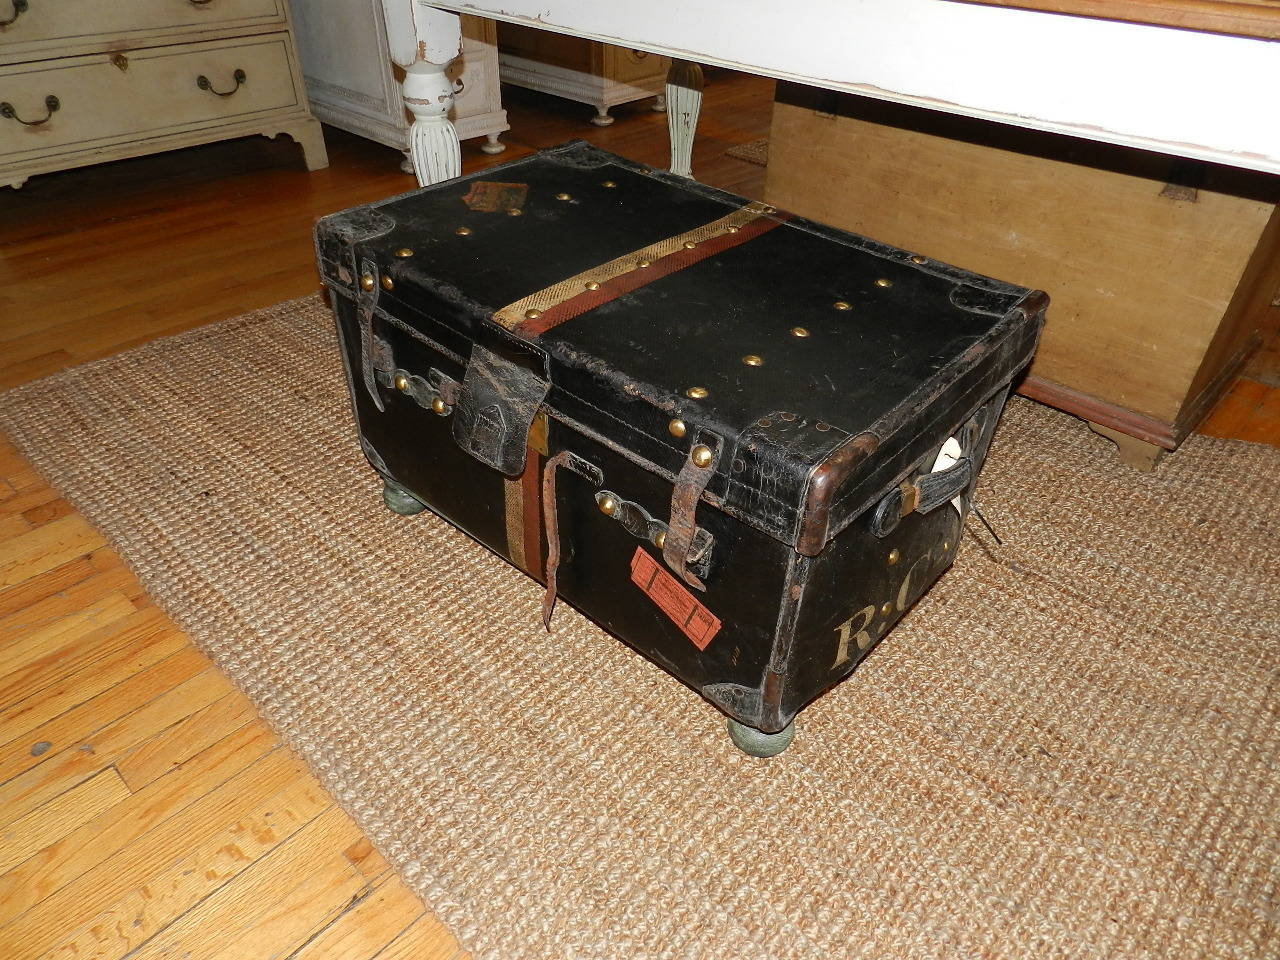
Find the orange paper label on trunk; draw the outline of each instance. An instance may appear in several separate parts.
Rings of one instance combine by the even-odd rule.
[[[704,606],[665,569],[641,547],[637,547],[631,563],[631,579],[689,638],[699,650],[704,650],[721,627],[721,621]]]

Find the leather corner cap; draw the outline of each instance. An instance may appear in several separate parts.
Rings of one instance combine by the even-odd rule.
[[[829,456],[815,467],[810,476],[796,547],[797,552],[805,556],[817,556],[827,543],[831,508],[836,492],[854,469],[874,453],[880,443],[879,437],[868,431],[848,438]]]

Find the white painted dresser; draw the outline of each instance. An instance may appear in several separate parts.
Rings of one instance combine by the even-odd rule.
[[[287,135],[300,143],[308,170],[328,165],[320,125],[310,113],[291,32],[286,0],[0,0],[0,185],[18,186],[35,174],[248,135]]]
[[[500,68],[503,81],[588,104],[596,108],[596,115],[590,121],[597,126],[606,126],[615,122],[608,112],[611,107],[641,99],[657,97],[653,109],[665,110],[664,90],[670,64],[669,58],[643,51],[550,32],[510,23],[498,23],[497,30]]]
[[[326,123],[408,153],[411,122],[392,65],[386,56],[387,36],[380,0],[295,0],[294,22],[307,91],[315,114]],[[450,117],[461,139],[487,137],[480,150],[493,154],[506,149],[497,138],[510,127],[501,104],[495,22],[466,16],[461,18],[462,43],[460,56],[451,65],[447,75],[455,92]]]

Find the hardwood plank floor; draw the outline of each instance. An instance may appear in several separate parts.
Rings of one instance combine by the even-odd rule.
[[[185,957],[195,960],[456,960],[461,950],[248,704],[150,601],[120,559],[8,443],[0,441],[0,958]],[[328,129],[331,168],[308,175],[289,141],[242,140],[35,178],[20,191],[0,191],[0,389],[160,337],[318,290],[310,228],[318,216],[412,188],[395,151]],[[639,160],[662,165],[667,149],[665,119],[642,104],[618,107],[613,127],[592,128],[586,107],[508,87],[504,90],[512,128],[504,155],[488,158],[473,141],[464,144],[464,170],[480,169],[577,136]],[[768,135],[772,82],[709,70],[706,103],[694,154],[694,169],[704,181],[755,197],[763,188],[763,168],[723,156],[726,148]],[[1280,444],[1279,390],[1248,381],[1231,392],[1207,423],[1208,431]]]
[[[238,693],[144,595],[141,587],[99,535],[6,442],[0,442],[0,956],[6,960],[185,956],[197,960],[456,960],[461,949]],[[291,142],[249,139],[36,178],[19,192],[0,192],[0,389],[169,334],[319,290],[310,235],[314,220],[326,213],[411,189],[396,151],[327,129],[331,167],[309,175]],[[616,109],[617,123],[603,131],[586,123],[590,111],[566,101],[508,88],[509,150],[495,159],[464,143],[465,170],[479,169],[576,136],[658,165],[667,152],[665,118],[642,104]],[[760,194],[764,168],[722,156],[726,148],[767,134],[771,82],[713,71],[694,165],[705,180],[741,192]]]

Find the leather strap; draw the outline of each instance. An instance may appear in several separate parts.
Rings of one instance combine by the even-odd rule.
[[[700,591],[706,591],[705,583],[688,568],[697,531],[696,514],[697,506],[715,470],[722,448],[722,439],[714,434],[701,433],[695,444],[711,448],[712,456],[705,466],[697,465],[691,456],[686,459],[673,489],[668,529],[663,551],[663,559],[672,570],[691,586]]]
[[[358,313],[360,318],[360,352],[362,381],[378,412],[385,412],[385,406],[377,384],[375,362],[375,336],[373,328],[374,309],[377,301],[377,286],[370,291],[364,291],[357,282],[356,288]],[[377,265],[367,258],[360,261],[360,275],[377,277]]]
[[[599,487],[603,482],[603,473],[589,462],[566,450],[558,453],[548,460],[542,478],[543,513],[547,545],[546,586],[542,606],[542,615],[544,626],[549,632],[557,594],[557,579],[560,556],[560,544],[558,530],[558,514],[556,496],[556,480],[559,469],[565,467],[586,478]]]

